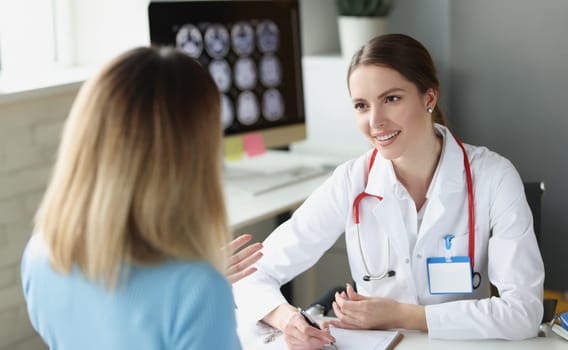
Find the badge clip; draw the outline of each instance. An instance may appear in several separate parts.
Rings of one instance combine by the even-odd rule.
[[[452,255],[452,246],[451,242],[452,240],[455,236],[453,234],[449,234],[444,237],[445,243],[446,252],[445,257],[446,262],[451,262],[452,258],[451,259]]]

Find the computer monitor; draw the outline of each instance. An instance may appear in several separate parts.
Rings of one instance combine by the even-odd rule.
[[[176,46],[198,60],[208,69],[222,94],[222,120],[225,138],[241,137],[249,133],[260,133],[263,137],[265,147],[280,147],[305,138],[306,134],[302,80],[301,53],[298,0],[254,1],[233,1],[152,2],[149,6],[150,43],[157,45]]]

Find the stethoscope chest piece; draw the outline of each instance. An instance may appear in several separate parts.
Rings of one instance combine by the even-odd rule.
[[[480,287],[481,283],[481,275],[479,272],[475,272],[475,270],[472,274],[472,285],[473,289],[477,289]]]

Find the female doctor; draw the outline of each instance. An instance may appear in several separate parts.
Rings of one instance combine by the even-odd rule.
[[[542,306],[544,269],[533,229],[532,218],[519,174],[508,160],[486,148],[462,144],[444,124],[444,119],[437,105],[439,86],[432,60],[427,50],[413,38],[398,33],[373,38],[354,55],[348,71],[348,85],[358,126],[374,147],[358,158],[340,165],[329,179],[311,195],[289,220],[276,229],[264,242],[263,259],[257,264],[258,272],[235,284],[234,291],[238,308],[248,317],[265,322],[283,331],[289,349],[320,349],[335,340],[328,329],[319,330],[308,325],[296,309],[280,293],[279,287],[313,265],[344,231],[351,273],[358,291],[348,285],[344,293],[336,294],[333,308],[338,320],[331,324],[342,328],[375,329],[405,328],[427,331],[431,338],[452,339],[480,339],[487,338],[520,339],[533,337],[537,334],[543,311]],[[490,297],[490,283],[498,289],[499,297]]]

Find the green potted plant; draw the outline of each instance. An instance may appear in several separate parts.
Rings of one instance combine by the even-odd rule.
[[[378,35],[387,33],[387,19],[393,7],[394,0],[336,0],[336,4],[338,13],[338,26],[341,50],[342,54],[346,59],[350,59],[355,52],[370,39]]]

